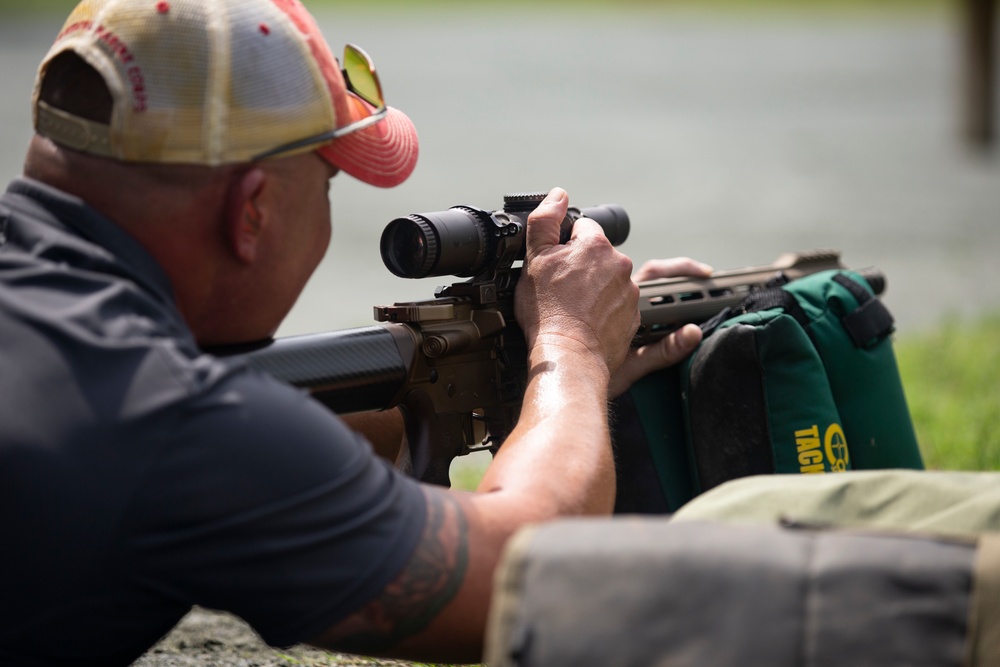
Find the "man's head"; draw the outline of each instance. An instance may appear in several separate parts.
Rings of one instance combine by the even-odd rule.
[[[368,118],[381,109],[381,91],[364,53],[355,47],[346,48],[343,64],[333,56],[311,16],[297,0],[84,0],[70,15],[40,68],[34,99],[35,130],[65,147],[126,162],[219,166],[316,150],[334,166],[372,185],[388,188],[404,181],[413,170],[417,156],[416,132],[406,116],[394,109],[384,110],[384,118],[365,127]],[[73,84],[75,76],[99,76],[99,80]],[[103,83],[103,94],[91,93]],[[343,135],[331,141],[338,128]]]
[[[172,279],[178,306],[200,342],[207,344],[234,343],[272,335],[320,261],[330,238],[327,183],[339,169],[374,186],[389,187],[404,181],[414,169],[418,151],[415,129],[405,114],[385,106],[371,63],[359,48],[347,47],[343,64],[334,59],[310,15],[297,0],[85,0],[73,11],[40,68],[34,96],[36,132],[26,163],[25,174],[77,195],[135,237],[157,260]]]

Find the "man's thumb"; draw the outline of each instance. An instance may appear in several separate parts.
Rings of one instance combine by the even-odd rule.
[[[566,215],[568,207],[568,195],[565,190],[557,187],[550,190],[546,197],[528,216],[526,235],[526,254],[528,258],[558,244],[560,240],[560,226]]]

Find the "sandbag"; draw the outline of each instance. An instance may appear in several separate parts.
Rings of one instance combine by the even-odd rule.
[[[677,521],[659,516],[607,519],[566,520],[521,530],[506,549],[497,576],[486,643],[485,662],[492,667],[532,667],[561,665],[715,667],[762,665],[769,667],[949,666],[1000,665],[1000,644],[996,630],[1000,600],[1000,536],[985,533],[976,538],[787,527],[775,524],[730,524],[699,520]]]
[[[774,525],[780,523],[811,526],[927,533],[965,538],[975,538],[985,532],[1000,532],[1000,472],[876,470],[815,477],[793,476],[757,476],[733,480],[698,496],[672,515],[676,521],[693,520]]]
[[[614,435],[620,460],[627,469],[645,456],[655,472],[658,488],[639,475],[619,474],[619,512],[657,513],[675,511],[693,497],[731,479],[763,474],[840,472],[853,469],[924,468],[892,347],[893,318],[859,273],[837,270],[813,274],[775,288],[751,293],[735,313],[724,313],[707,325],[705,339],[682,365],[643,378],[617,403]]]

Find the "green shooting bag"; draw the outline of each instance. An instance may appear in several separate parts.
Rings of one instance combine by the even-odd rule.
[[[619,454],[618,512],[672,512],[697,495],[731,479],[760,474],[838,472],[852,469],[923,468],[892,346],[893,318],[859,273],[833,269],[813,274],[778,287],[754,292],[733,312],[726,310],[702,326],[707,335],[685,363],[642,379],[618,403],[615,436]]]

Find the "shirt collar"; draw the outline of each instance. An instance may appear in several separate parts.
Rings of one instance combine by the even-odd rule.
[[[168,276],[153,257],[130,235],[79,198],[32,179],[23,177],[12,180],[2,201],[12,209],[22,211],[40,223],[82,238],[103,249],[104,253],[94,255],[95,260],[99,259],[111,266],[117,266],[117,273],[124,273],[141,286],[169,304],[174,305],[173,291]]]

